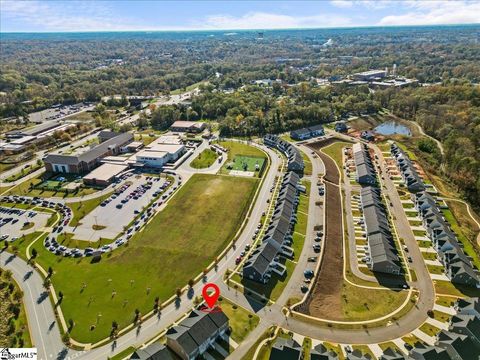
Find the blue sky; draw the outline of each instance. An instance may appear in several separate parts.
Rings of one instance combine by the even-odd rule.
[[[480,23],[480,0],[437,1],[433,0],[351,0],[295,1],[145,1],[96,1],[0,0],[0,31],[5,32],[97,31],[146,30],[180,30],[311,28],[354,26],[410,25],[455,24]]]

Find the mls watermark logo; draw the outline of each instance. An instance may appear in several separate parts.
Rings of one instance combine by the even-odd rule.
[[[9,360],[22,359],[37,360],[37,349],[35,348],[0,348],[0,360]]]

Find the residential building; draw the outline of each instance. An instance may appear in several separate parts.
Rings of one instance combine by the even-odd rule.
[[[355,143],[352,148],[353,154],[356,170],[356,180],[359,184],[364,185],[375,185],[377,181],[375,169],[370,156],[368,148],[365,144],[359,143]]]
[[[336,360],[338,359],[338,355],[333,352],[328,350],[323,344],[319,344],[317,345],[311,349],[310,354],[310,360]]]
[[[276,272],[279,276],[283,276],[286,270],[285,266],[279,262],[279,257],[293,257],[294,251],[290,246],[293,240],[292,233],[293,226],[296,222],[296,211],[298,204],[298,191],[297,187],[300,179],[299,175],[293,172],[287,172],[283,179],[273,212],[272,218],[263,238],[261,246],[254,251],[250,258],[248,258],[243,267],[243,278],[266,284],[270,280],[272,272]]]
[[[414,348],[410,351],[409,355],[411,359],[418,360],[452,360],[451,358],[445,349],[436,346],[432,346],[426,345],[420,343],[416,343]]]
[[[450,332],[443,329],[437,336],[437,346],[446,350],[452,360],[478,360],[480,357],[480,347],[475,346],[475,343],[466,335]]]
[[[288,161],[287,170],[296,172],[302,176],[304,169],[304,162],[301,154],[299,150],[294,146],[290,143],[281,139],[275,135],[267,134],[264,138],[265,145],[271,147],[276,148],[283,152],[287,157]]]
[[[131,355],[130,360],[176,360],[176,358],[168,348],[164,345],[156,342],[142,349],[138,349]]]
[[[425,186],[422,179],[418,174],[413,164],[406,153],[401,149],[394,143],[391,146],[391,153],[396,161],[401,175],[406,186],[409,191],[413,193],[420,192],[425,190]]]
[[[405,360],[406,358],[404,354],[400,351],[396,349],[391,349],[393,348],[389,347],[388,348],[384,350],[382,355],[379,358],[379,360]]]
[[[367,141],[374,141],[375,139],[375,135],[372,131],[366,130],[364,131],[362,131],[360,135],[361,138]]]
[[[477,296],[477,298],[462,299],[462,298],[458,299],[455,304],[454,307],[457,312],[457,314],[466,315],[473,315],[477,317],[480,317],[480,300]]]
[[[475,347],[480,348],[480,317],[473,315],[461,315],[458,314],[451,317],[449,328],[448,331],[468,336],[470,339],[474,343]]]
[[[272,347],[269,359],[272,360],[301,360],[303,357],[303,351],[302,346],[292,339],[288,339],[281,337],[277,337]]]
[[[368,251],[366,253],[366,260],[367,266],[373,271],[394,274],[401,274],[402,270],[398,253],[395,246],[395,242],[391,232],[389,222],[386,216],[386,210],[381,197],[379,189],[369,186],[361,189],[361,203],[365,227],[365,231],[367,236]]]
[[[344,121],[340,121],[335,124],[335,130],[336,132],[345,133],[348,131],[348,127],[346,123]]]
[[[458,240],[454,232],[451,231],[450,226],[444,217],[443,213],[432,196],[424,191],[416,193],[413,199],[416,208],[429,237],[432,241],[432,247],[436,250],[438,260],[445,266],[445,275],[454,283],[475,287],[480,287],[480,276],[477,269],[474,266],[470,258],[464,253],[463,246]]]
[[[178,325],[173,327],[168,330],[166,335],[167,341],[167,346],[177,354],[182,360],[193,360],[205,353],[214,344],[216,340],[224,336],[228,329],[229,324],[229,320],[222,311],[204,312],[200,310],[193,310],[186,319],[182,320]]]
[[[295,140],[305,140],[310,139],[316,137],[323,136],[325,133],[322,125],[316,125],[309,127],[291,131],[290,133],[290,137]]]

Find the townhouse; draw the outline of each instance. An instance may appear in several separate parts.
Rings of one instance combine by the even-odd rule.
[[[392,143],[391,148],[391,153],[394,158],[396,162],[405,185],[409,191],[413,193],[419,192],[425,190],[425,186],[421,178],[416,170],[414,165],[411,161],[406,153],[399,147],[394,143]]]
[[[316,125],[309,127],[291,131],[290,133],[290,137],[295,140],[305,140],[325,135],[324,134],[324,129],[322,125]]]
[[[293,227],[297,220],[296,215],[296,211],[298,204],[298,187],[300,176],[292,171],[286,173],[282,181],[271,220],[260,245],[245,262],[243,269],[243,278],[266,284],[270,280],[272,272],[274,272],[281,276],[286,272],[286,268],[280,261],[280,256],[287,257],[294,257],[294,251],[290,246],[293,240],[292,235]]]
[[[437,253],[437,258],[445,266],[445,273],[452,283],[461,284],[474,287],[480,287],[480,277],[470,258],[464,252],[462,243],[458,241],[457,237],[444,217],[442,212],[432,195],[425,192],[418,192],[413,197],[414,203],[420,217],[427,232],[427,236],[432,240],[432,245]]]
[[[216,340],[224,336],[228,329],[229,325],[229,320],[225,314],[221,311],[204,312],[199,310],[193,310],[186,319],[182,320],[178,325],[173,327],[168,330],[166,335],[167,341],[167,346],[177,354],[182,360],[192,360],[199,357],[212,347]]]
[[[385,214],[387,213],[380,194],[380,189],[370,186],[361,188],[361,205],[363,212],[365,230],[367,237],[367,244],[366,261],[367,265],[371,271],[394,274],[400,274],[402,270],[400,262],[388,220]]]
[[[271,352],[269,358],[271,360],[299,360],[303,359],[303,351],[302,346],[292,339],[288,339],[281,337],[277,337],[277,338],[272,346]]]
[[[285,154],[288,160],[287,170],[296,172],[302,176],[304,169],[304,164],[302,156],[299,150],[294,146],[290,143],[279,138],[277,135],[267,134],[264,138],[264,144],[270,147],[279,149],[281,151]]]
[[[477,311],[480,307],[478,298],[470,299],[458,299],[454,306],[457,313],[450,320],[448,330],[442,330],[436,335],[435,345],[425,345],[418,343],[415,346],[410,352],[410,358],[421,360],[434,360],[438,359],[443,360],[478,360],[480,357],[480,313]]]
[[[353,156],[355,164],[356,170],[356,180],[359,184],[364,185],[375,185],[377,181],[375,169],[370,156],[368,148],[365,144],[359,143],[355,143],[352,148],[353,152]]]

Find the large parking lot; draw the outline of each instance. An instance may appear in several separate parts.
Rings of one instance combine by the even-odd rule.
[[[5,240],[14,241],[14,239],[26,234],[33,232],[45,226],[51,214],[40,212],[7,207],[0,207],[0,239]]]
[[[132,184],[124,189],[119,195],[114,194],[81,220],[81,224],[75,228],[67,227],[65,231],[74,233],[74,238],[80,240],[85,240],[96,241],[102,238],[113,239],[120,233],[124,231],[124,227],[130,223],[139,212],[150,203],[155,196],[154,194],[161,190],[162,186],[165,186],[166,179],[157,177],[147,177],[142,175],[138,177],[132,177],[129,179]]]

